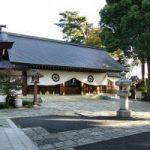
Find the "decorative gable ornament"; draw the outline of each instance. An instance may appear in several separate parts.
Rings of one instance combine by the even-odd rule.
[[[52,79],[54,82],[58,82],[60,80],[60,76],[58,74],[54,73],[53,75],[52,73]]]
[[[94,81],[94,77],[91,75],[89,75],[88,78],[88,82],[92,83]]]

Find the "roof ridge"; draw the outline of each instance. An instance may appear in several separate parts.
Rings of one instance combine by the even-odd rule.
[[[60,43],[62,44],[76,46],[85,48],[83,47],[88,48],[95,50],[98,50],[105,51],[105,48],[98,48],[90,46],[89,46],[82,44],[78,44],[64,41],[60,40],[52,39],[43,37],[39,37],[35,36],[22,34],[18,33],[6,32],[2,32],[7,34],[10,35],[17,36],[25,38],[29,38],[39,40],[47,41],[51,42]]]

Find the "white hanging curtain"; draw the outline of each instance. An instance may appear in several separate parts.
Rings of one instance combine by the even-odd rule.
[[[115,82],[119,80],[119,76],[118,78],[116,77],[108,77],[108,81],[109,80],[115,83]]]
[[[55,85],[59,84],[64,83],[72,79],[73,78],[75,78],[81,82],[91,85],[107,85],[107,74],[105,73],[95,73],[81,72],[77,72],[61,71],[55,71],[43,70],[39,70],[39,73],[43,75],[44,76],[40,78],[39,81],[38,85],[44,85],[46,86],[51,85]],[[28,85],[33,85],[32,80],[32,76],[31,78],[32,73],[31,69],[29,72],[28,70]]]

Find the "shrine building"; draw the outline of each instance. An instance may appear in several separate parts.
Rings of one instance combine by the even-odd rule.
[[[72,95],[77,94],[81,95],[88,94],[96,94],[109,92],[116,88],[114,83],[119,77],[119,73],[125,69],[116,61],[103,49],[99,49],[87,46],[80,45],[69,43],[62,41],[55,40],[24,35],[18,34],[13,33],[1,32],[0,45],[0,73],[4,72],[9,69],[14,73],[22,76],[22,94],[25,95],[29,94],[33,94],[32,74],[36,71],[43,76],[39,79],[38,88],[38,94],[44,95],[45,94],[50,95],[48,94],[68,95]]]

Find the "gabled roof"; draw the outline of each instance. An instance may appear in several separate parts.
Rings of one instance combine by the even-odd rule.
[[[7,32],[9,41],[15,42],[12,48],[13,49],[8,50],[9,54],[10,62],[17,64],[39,65],[48,66],[66,67],[71,68],[77,68],[89,70],[95,70],[114,71],[121,71],[125,69],[117,62],[112,58],[102,49],[98,49],[86,46],[81,45],[71,44],[66,42],[54,40],[29,36],[9,33],[8,34]]]

